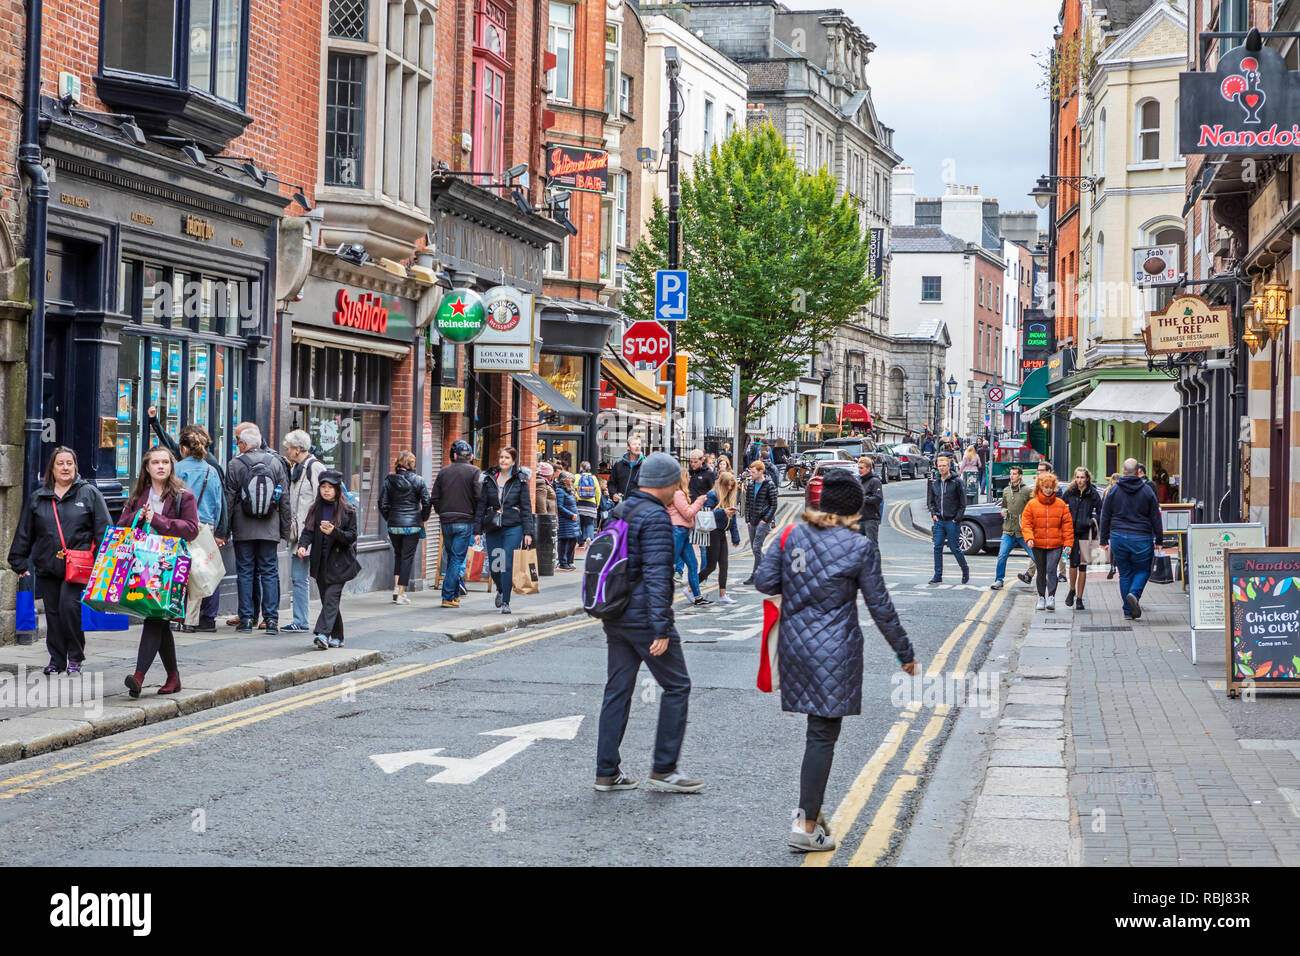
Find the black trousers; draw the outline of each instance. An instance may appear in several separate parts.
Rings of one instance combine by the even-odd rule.
[[[317,584],[322,606],[315,625],[314,633],[344,640],[344,627],[341,615],[340,605],[344,584],[322,584],[318,578]]]
[[[1062,553],[1062,548],[1047,549],[1035,547],[1031,549],[1037,573],[1036,579],[1037,591],[1040,597],[1050,595],[1054,596],[1056,592],[1058,581],[1057,567]]]
[[[568,567],[573,565],[575,557],[575,552],[578,538],[560,538],[558,541],[558,562],[561,566]]]
[[[146,619],[143,625],[138,653],[136,670],[141,673],[147,672],[156,657],[160,655],[166,671],[170,674],[177,671],[176,646],[170,622],[157,619]]]
[[[799,806],[806,820],[816,820],[821,811],[834,753],[834,748],[841,731],[842,718],[826,718],[809,714],[807,720],[806,745],[801,769]]]
[[[729,553],[727,545],[727,531],[723,529],[714,529],[710,534],[710,539],[706,554],[706,563],[699,576],[702,583],[716,569],[718,573],[718,582],[720,590],[726,591],[727,583]]]
[[[390,541],[394,550],[394,573],[398,579],[398,584],[403,587],[409,587],[410,580],[419,543],[422,539],[419,534],[390,534]]]
[[[68,661],[85,662],[85,636],[82,626],[81,598],[85,586],[69,583],[59,577],[36,575],[37,592],[44,604],[47,626],[47,646],[52,662],[61,670],[66,669]]]
[[[881,518],[873,519],[862,518],[859,524],[860,533],[869,538],[873,543],[878,545],[880,523]]]

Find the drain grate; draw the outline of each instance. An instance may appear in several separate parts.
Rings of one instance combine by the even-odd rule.
[[[1110,633],[1119,632],[1132,632],[1132,626],[1114,626],[1094,625],[1080,627],[1080,631],[1084,633],[1101,633],[1106,632]]]
[[[1102,771],[1087,774],[1087,793],[1096,796],[1108,795],[1136,797],[1140,799],[1152,798],[1156,796],[1156,779],[1154,773],[1149,771]]]

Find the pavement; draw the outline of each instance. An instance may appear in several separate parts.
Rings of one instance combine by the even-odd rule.
[[[1018,604],[989,652],[991,662],[1007,657],[1002,704],[993,723],[964,712],[934,772],[946,785],[929,788],[899,861],[902,865],[1021,866],[1148,866],[1293,865],[1300,859],[1300,739],[1278,735],[1294,731],[1294,695],[1257,691],[1254,700],[1228,700],[1224,690],[1224,642],[1202,638],[1197,665],[1191,665],[1188,600],[1179,583],[1147,586],[1140,620],[1125,619],[1116,582],[1096,573],[1086,591],[1088,610],[1077,613],[1063,604],[1068,585],[1058,586],[1056,612],[1031,610],[1032,590],[1013,584]],[[973,789],[953,785],[963,777],[975,780]]]
[[[162,697],[155,692],[166,678],[161,662],[157,660],[147,675],[142,696],[132,700],[123,684],[125,676],[134,671],[141,626],[137,624],[124,631],[87,632],[87,659],[81,676],[57,675],[48,678],[40,672],[49,659],[43,643],[0,646],[0,765],[286,688],[342,675],[427,646],[465,642],[570,616],[581,611],[581,574],[563,573],[543,578],[539,595],[515,596],[511,616],[501,614],[483,583],[471,583],[459,609],[442,609],[439,590],[411,591],[411,606],[396,606],[389,591],[345,594],[342,608],[348,637],[343,648],[320,650],[311,644],[311,633],[238,634],[220,618],[217,633],[175,634],[183,691]],[[320,607],[313,593],[311,622]],[[282,608],[281,624],[293,617]]]

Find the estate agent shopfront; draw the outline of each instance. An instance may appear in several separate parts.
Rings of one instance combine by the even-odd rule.
[[[271,336],[278,228],[285,200],[241,174],[224,176],[196,167],[168,151],[141,148],[104,134],[102,128],[46,105],[45,155],[54,160],[49,211],[44,403],[50,435],[44,445],[67,444],[77,451],[82,475],[96,483],[115,512],[136,479],[143,453],[156,442],[149,433],[146,410],[155,405],[162,425],[173,438],[185,424],[201,424],[213,436],[213,452],[224,465],[234,455],[232,426],[245,418],[267,426],[271,416]]]

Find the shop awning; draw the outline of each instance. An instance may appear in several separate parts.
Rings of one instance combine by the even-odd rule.
[[[1018,390],[1009,395],[1005,395],[1003,401],[1004,407],[1018,401],[1021,392]]]
[[[309,344],[380,355],[396,359],[409,355],[411,347],[394,341],[368,337],[359,335],[348,335],[333,333],[308,326],[295,325],[292,330],[292,340]]]
[[[1138,423],[1161,422],[1179,408],[1179,400],[1173,381],[1165,380],[1102,381],[1088,397],[1072,410],[1071,420],[1116,421]]]
[[[592,415],[574,403],[535,373],[513,372],[511,378],[536,396],[538,400],[556,413],[564,424],[584,424]]]
[[[1021,416],[1030,419],[1036,418],[1044,411],[1064,401],[1077,394],[1086,390],[1089,386],[1083,385],[1058,394],[1046,401],[1027,409],[1022,410]]]
[[[856,403],[844,404],[840,412],[840,420],[863,423],[870,427],[872,423],[872,417],[870,413],[863,405]]]
[[[666,400],[658,391],[645,384],[624,369],[615,361],[604,359],[601,364],[602,370],[607,380],[616,385],[630,397],[638,400],[654,408],[663,408],[666,404]]]

